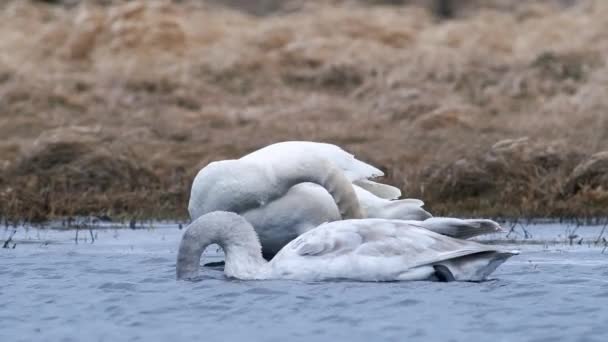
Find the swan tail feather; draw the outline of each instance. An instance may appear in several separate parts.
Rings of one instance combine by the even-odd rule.
[[[365,179],[354,180],[353,183],[373,194],[378,197],[385,199],[391,200],[398,199],[402,194],[400,189],[396,187],[389,185],[372,181]]]
[[[366,180],[368,178],[374,178],[384,176],[384,173],[379,169],[371,165],[356,159],[351,155],[352,158],[347,169],[346,167],[344,171],[348,178],[352,181]]]
[[[423,221],[429,219],[433,217],[430,213],[423,208],[424,202],[420,200],[416,199],[401,199],[391,201],[384,206],[384,212],[388,213],[386,218],[391,219],[408,220]]]
[[[471,281],[475,282],[484,280],[509,258],[520,253],[517,251],[485,251],[439,262],[433,266],[435,270],[435,278],[440,281]]]

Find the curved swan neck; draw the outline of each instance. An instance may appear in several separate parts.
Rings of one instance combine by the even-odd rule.
[[[199,217],[189,225],[182,238],[179,248],[176,267],[177,279],[190,279],[198,276],[201,256],[206,247],[214,243],[221,246],[225,254],[225,275],[241,279],[255,279],[261,277],[263,269],[267,262],[262,258],[261,245],[253,227],[242,217],[234,213],[216,211]]]
[[[291,176],[285,179],[288,188],[299,183],[306,182],[315,183],[325,188],[333,198],[338,208],[343,219],[356,219],[364,217],[362,209],[360,205],[352,183],[346,176],[344,172],[330,161],[324,158],[310,156],[306,158],[299,157],[299,165],[287,173]]]

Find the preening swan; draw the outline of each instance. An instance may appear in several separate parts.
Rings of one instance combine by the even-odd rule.
[[[363,281],[390,281],[403,280],[482,281],[508,258],[518,253],[517,251],[506,251],[466,240],[460,240],[438,234],[403,220],[368,219],[336,221],[324,224],[303,234],[283,247],[271,261],[267,261],[262,257],[260,241],[253,227],[242,217],[234,213],[217,211],[203,215],[190,224],[183,236],[179,248],[176,266],[177,279],[193,279],[198,276],[201,255],[208,245],[215,243],[221,246],[225,253],[225,274],[229,277],[247,280],[282,279],[313,281],[340,279]]]
[[[368,179],[383,175],[382,171],[357,159],[337,146],[323,143],[295,141],[272,144],[236,160],[225,160],[211,163],[199,171],[193,182],[188,209],[192,220],[212,211],[221,210],[235,212],[243,216],[254,226],[262,243],[264,257],[269,259],[288,242],[302,233],[315,227],[322,223],[343,219],[368,217],[423,220],[432,216],[422,208],[423,203],[418,200],[407,200],[391,201],[387,199],[400,197],[400,190],[392,186],[373,182]]]
[[[286,158],[280,162],[273,163],[251,160],[226,160],[211,163],[201,170],[194,179],[188,208],[192,219],[212,211],[223,210],[240,213],[263,206],[282,197],[295,185],[302,183],[313,183],[322,187],[331,195],[343,218],[359,218],[363,216],[351,183],[336,165],[324,158],[316,155],[307,155],[291,158]]]

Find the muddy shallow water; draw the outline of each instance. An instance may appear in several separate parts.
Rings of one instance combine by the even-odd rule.
[[[178,243],[183,231],[170,224],[159,224],[153,229],[97,229],[90,232],[81,230],[76,245],[74,231],[40,230],[19,228],[13,238],[15,249],[0,249],[0,341],[168,341],[310,341],[314,340],[357,341],[465,341],[482,340],[505,341],[608,341],[608,250],[603,254],[603,245],[593,243],[603,227],[580,227],[571,246],[567,241],[573,227],[548,224],[527,227],[527,238],[520,227],[509,235],[510,243],[528,242],[517,246],[523,253],[510,259],[493,274],[494,279],[483,283],[444,283],[416,282],[388,283],[265,281],[248,282],[224,279],[221,270],[205,268],[202,282],[175,282],[175,260]],[[221,253],[210,247],[204,261],[221,260]],[[0,241],[6,240],[13,230],[1,228]],[[491,241],[505,239],[504,235],[488,237]]]

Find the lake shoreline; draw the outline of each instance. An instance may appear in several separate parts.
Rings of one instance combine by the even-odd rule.
[[[601,222],[587,224],[573,221],[567,223],[544,219],[517,222],[513,221],[501,222],[504,231],[500,233],[490,234],[474,238],[475,241],[491,244],[500,244],[524,246],[529,245],[560,245],[597,247],[604,248],[608,246],[608,218]],[[82,224],[76,227],[61,226],[60,221],[43,225],[32,225],[0,226],[0,246],[5,245],[5,248],[11,248],[13,243],[47,243],[48,239],[38,239],[41,233],[62,236],[62,241],[70,243],[94,243],[99,233],[106,234],[111,231],[119,235],[121,231],[128,236],[136,236],[146,232],[178,234],[186,228],[188,223],[184,221],[148,221],[139,222],[134,228],[119,222],[99,222],[95,224]]]

